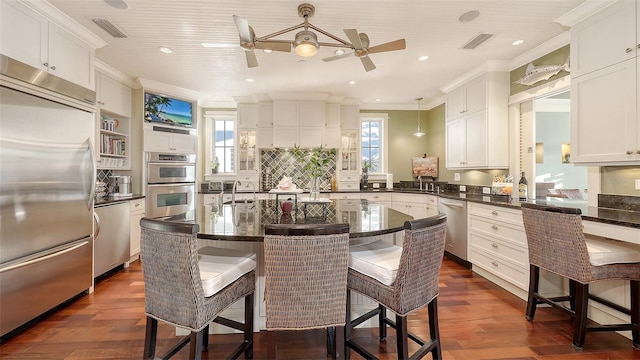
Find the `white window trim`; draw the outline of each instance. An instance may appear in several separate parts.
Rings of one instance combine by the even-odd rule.
[[[204,111],[204,132],[205,136],[204,140],[205,144],[205,179],[221,175],[237,175],[238,164],[238,160],[236,157],[234,165],[235,173],[228,173],[210,174],[210,164],[212,160],[213,146],[210,136],[214,128],[214,119],[217,117],[233,118],[234,122],[234,138],[237,140],[238,132],[238,126],[237,111],[210,111]],[[237,141],[234,140],[234,148],[237,148]]]
[[[382,136],[381,140],[382,152],[382,162],[380,171],[374,173],[370,173],[370,175],[377,175],[386,174],[388,167],[388,120],[389,118],[388,113],[360,113],[360,123],[358,136],[361,137],[362,133],[362,122],[367,121],[371,121],[368,119],[382,119]],[[360,137],[359,145],[360,149],[359,150],[360,155],[359,160],[359,168],[361,168],[362,154],[362,142]]]

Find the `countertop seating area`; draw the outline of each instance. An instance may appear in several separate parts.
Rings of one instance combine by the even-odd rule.
[[[581,209],[554,207],[522,203],[522,214],[528,245],[530,268],[530,280],[526,316],[527,320],[533,321],[538,303],[546,303],[569,313],[574,317],[573,334],[573,347],[577,350],[583,350],[586,332],[603,331],[632,331],[632,346],[640,350],[640,251],[631,244],[585,236],[582,226]],[[630,281],[630,310],[589,294],[589,284],[598,281],[606,281],[616,279]],[[587,313],[588,303],[590,299],[630,316],[630,323],[623,324],[593,325],[588,324]],[[540,268],[569,279],[569,296],[547,297],[539,293]],[[562,305],[568,302],[569,306]]]
[[[277,332],[284,330],[303,330],[327,328],[329,337],[327,350],[333,359],[343,359],[345,351],[344,340],[345,314],[349,240],[349,224],[339,224],[301,225],[272,224],[265,226],[264,248],[266,321],[269,343],[268,359],[277,358]]]
[[[405,222],[402,247],[379,241],[350,247],[348,282],[347,287],[347,310],[346,345],[365,358],[376,359],[374,355],[358,344],[351,336],[352,328],[373,317],[378,316],[380,342],[384,341],[387,333],[386,326],[390,326],[396,330],[397,355],[398,359],[419,359],[430,353],[433,359],[442,359],[442,350],[439,333],[437,305],[437,298],[439,291],[438,283],[445,246],[446,215],[440,214],[432,217]],[[427,305],[430,340],[426,341],[408,331],[408,315]],[[352,290],[362,294],[379,303],[378,308],[351,320],[350,300]],[[409,339],[421,346],[409,357]],[[387,308],[396,314],[394,322],[385,315]]]
[[[209,325],[212,321],[243,332],[244,337],[241,343],[229,357],[235,359],[244,353],[244,358],[253,358],[253,319],[256,259],[255,254],[229,249],[209,247],[198,249],[197,235],[199,228],[198,224],[178,223],[143,218],[140,222],[141,228],[141,264],[144,275],[146,327],[143,359],[155,359],[158,325],[158,320],[190,331],[190,335],[185,337],[163,355],[161,359],[167,359],[173,356],[188,343],[190,343],[189,359],[201,359],[203,350],[208,348],[209,338]],[[245,302],[244,323],[217,316],[226,308],[242,298]]]

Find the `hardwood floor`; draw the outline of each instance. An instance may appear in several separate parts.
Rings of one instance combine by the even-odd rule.
[[[571,318],[551,308],[539,308],[534,322],[527,322],[524,315],[526,303],[483,278],[445,258],[441,274],[439,304],[439,316],[442,346],[444,359],[555,359],[640,359],[640,350],[634,350],[629,339],[614,333],[588,333],[584,352],[575,352],[571,345]],[[129,268],[118,272],[98,283],[93,294],[82,296],[19,334],[4,340],[0,346],[0,358],[4,360],[19,359],[138,359],[142,356],[145,327],[143,281],[139,262],[134,262]],[[277,359],[326,359],[324,331],[311,331],[278,333]],[[395,333],[389,329],[387,342],[378,342],[376,329],[356,329],[354,336],[382,359],[395,359]],[[225,358],[241,335],[212,335],[208,352],[203,353],[205,359]],[[428,337],[426,308],[409,317],[409,329],[420,336]],[[168,349],[174,340],[174,328],[160,323],[158,334],[160,351]],[[255,359],[264,359],[267,352],[266,334],[262,332],[255,335]],[[188,352],[186,347],[175,358],[186,359]],[[351,359],[360,359],[358,355],[352,352]]]

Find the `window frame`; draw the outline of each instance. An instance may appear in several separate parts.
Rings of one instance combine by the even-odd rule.
[[[215,141],[213,137],[213,132],[215,129],[215,121],[223,118],[226,120],[231,120],[234,122],[233,131],[234,142],[233,149],[234,154],[237,155],[238,151],[238,120],[236,111],[205,111],[204,114],[205,140],[205,172],[206,176],[227,175],[237,175],[238,171],[238,161],[237,156],[234,156],[233,163],[233,172],[224,172],[220,171],[216,174],[210,174],[210,165],[213,158],[213,153]]]
[[[388,113],[360,113],[359,130],[359,150],[360,154],[359,159],[359,168],[362,168],[363,152],[362,129],[362,124],[365,122],[369,122],[376,121],[380,122],[380,157],[381,157],[379,170],[375,172],[370,172],[370,174],[386,174],[388,167]]]

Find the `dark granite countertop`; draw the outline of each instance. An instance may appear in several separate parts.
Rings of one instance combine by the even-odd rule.
[[[133,194],[130,196],[115,196],[115,197],[110,195],[106,197],[95,198],[94,205],[95,206],[107,205],[107,204],[126,201],[134,200],[142,198],[146,197],[145,196],[140,194]]]
[[[635,199],[631,200],[631,206],[626,199],[636,197],[628,197],[612,195],[604,195],[601,200],[599,195],[599,202],[605,205],[601,207],[588,206],[587,200],[575,200],[555,198],[528,200],[530,202],[547,205],[579,208],[582,212],[582,218],[585,220],[640,229],[640,205],[635,203],[640,201]],[[480,203],[517,209],[521,208],[521,201],[517,199],[513,199],[509,197],[500,195],[487,195],[474,193],[456,192],[432,192],[423,190],[407,188],[382,188],[380,189],[371,189],[356,191],[337,191],[332,193],[400,193],[423,194],[433,195],[444,198],[464,200],[470,202]],[[201,191],[203,194],[216,192]],[[256,193],[269,193],[265,191]]]

